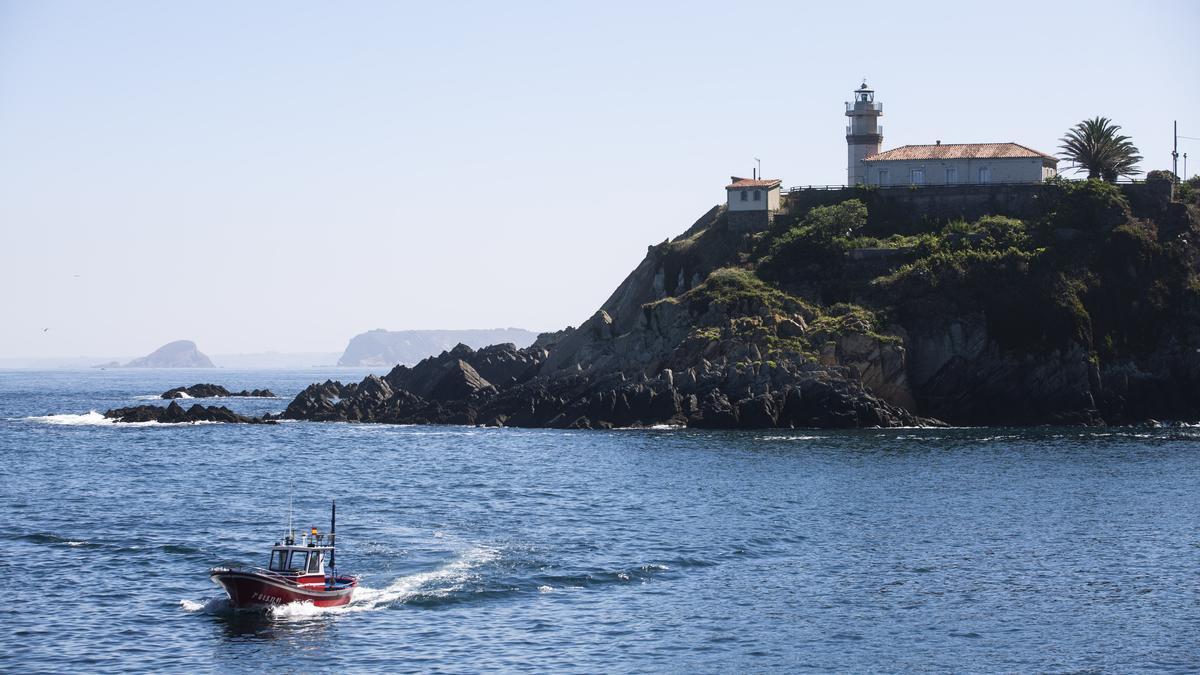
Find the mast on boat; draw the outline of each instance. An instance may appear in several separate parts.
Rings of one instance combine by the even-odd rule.
[[[294,487],[294,483],[289,483],[289,501],[288,524],[287,542],[289,545],[294,544],[295,539],[294,535],[293,518],[293,507]]]

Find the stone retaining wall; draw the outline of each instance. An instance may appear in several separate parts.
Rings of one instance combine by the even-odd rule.
[[[1030,184],[987,184],[909,187],[850,187],[838,189],[799,189],[786,193],[783,208],[792,213],[803,213],[814,207],[832,205],[854,198],[861,199],[867,205],[868,215],[867,233],[878,236],[895,233],[912,234],[927,231],[946,222],[958,219],[973,221],[986,215],[1002,215],[1023,219],[1036,219],[1045,213],[1046,193],[1052,186],[1034,183]],[[1184,205],[1172,202],[1172,187],[1168,181],[1118,185],[1130,203],[1134,216],[1170,222],[1186,222],[1186,213],[1182,219],[1170,217]]]

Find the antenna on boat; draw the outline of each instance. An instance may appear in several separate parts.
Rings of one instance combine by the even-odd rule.
[[[288,524],[288,545],[294,543],[293,512],[294,483],[289,481],[289,501]]]
[[[335,570],[335,561],[336,551],[335,544],[336,522],[336,501],[335,499],[331,501],[331,524],[329,536],[329,544],[331,548],[330,553],[330,568]]]

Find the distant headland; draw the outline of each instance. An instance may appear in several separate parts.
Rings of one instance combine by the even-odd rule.
[[[512,343],[520,347],[530,346],[537,337],[537,333],[517,328],[441,330],[414,330],[392,331],[378,329],[359,334],[352,338],[338,362],[338,366],[371,366],[400,364],[414,364],[425,358],[436,355],[461,343],[476,348],[494,344]]]

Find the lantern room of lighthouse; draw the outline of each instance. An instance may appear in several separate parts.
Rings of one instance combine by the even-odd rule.
[[[880,152],[882,143],[882,128],[878,119],[882,114],[882,104],[874,100],[874,92],[865,81],[853,94],[854,100],[846,103],[846,116],[850,118],[850,122],[846,129],[846,136],[848,147],[848,172],[847,185],[853,185],[866,183],[866,168],[862,160]]]

